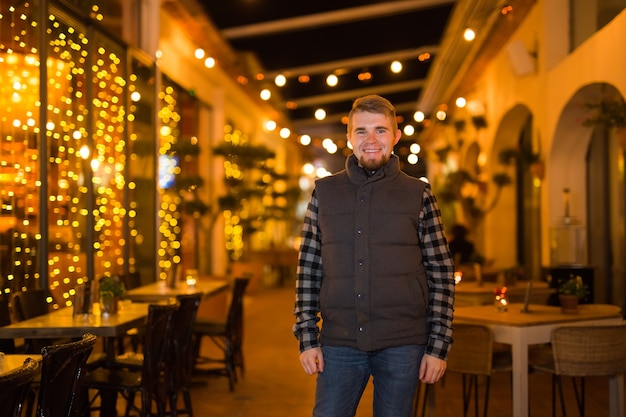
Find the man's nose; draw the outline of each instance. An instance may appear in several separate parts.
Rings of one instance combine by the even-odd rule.
[[[367,131],[365,137],[365,142],[375,140],[376,138],[375,132],[371,131]]]

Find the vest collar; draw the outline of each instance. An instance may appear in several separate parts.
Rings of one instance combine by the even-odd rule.
[[[370,181],[376,181],[385,178],[391,179],[398,175],[399,171],[399,159],[396,155],[392,154],[388,162],[381,168],[373,172],[366,172],[366,170],[359,165],[358,160],[354,154],[351,154],[346,160],[345,166],[347,174],[351,182],[361,184]]]

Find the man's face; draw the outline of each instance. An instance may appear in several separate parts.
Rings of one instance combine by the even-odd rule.
[[[391,122],[388,117],[382,114],[366,112],[357,112],[352,115],[351,130],[347,133],[347,137],[353,148],[353,152],[362,167],[371,170],[377,170],[387,163],[395,145],[399,141],[401,134],[399,129],[394,130]]]

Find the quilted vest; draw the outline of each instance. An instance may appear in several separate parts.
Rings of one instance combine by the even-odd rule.
[[[335,175],[316,181],[316,194],[318,201],[318,224],[321,238],[323,276],[320,293],[322,323],[321,344],[354,347],[366,352],[390,347],[411,344],[426,344],[428,337],[426,322],[428,302],[428,288],[418,234],[418,219],[421,209],[425,183],[400,171],[398,158],[393,156],[385,166],[370,176],[358,164],[353,154],[346,161],[346,169]]]

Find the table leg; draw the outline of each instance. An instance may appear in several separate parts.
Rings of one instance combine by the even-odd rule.
[[[522,330],[516,329],[513,336],[515,340],[513,341],[512,346],[512,413],[513,417],[528,417],[529,412],[528,401],[528,342]]]
[[[620,417],[624,416],[624,378],[623,374],[619,375],[610,377],[609,383],[610,405],[609,403],[610,417]]]
[[[111,364],[115,363],[116,355],[116,348],[115,344],[116,342],[116,338],[114,337],[106,337],[105,340],[105,345],[107,360],[107,364]]]
[[[100,394],[101,398],[100,411],[100,415],[103,417],[117,417],[117,406],[116,408],[117,400],[117,392],[112,390],[101,390]]]

